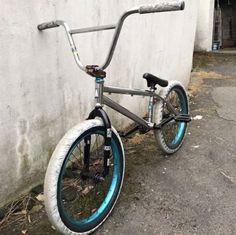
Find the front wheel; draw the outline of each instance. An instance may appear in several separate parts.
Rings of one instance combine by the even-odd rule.
[[[181,147],[186,132],[187,124],[186,122],[177,122],[173,120],[166,124],[161,128],[154,131],[156,139],[162,151],[167,154],[172,154],[176,152]],[[179,82],[175,81],[171,81],[168,87],[162,89],[159,95],[165,100],[170,103],[177,113],[184,114],[188,114],[189,110],[188,109],[188,101],[186,93],[184,88]],[[173,114],[166,104],[166,103],[162,101],[158,101],[154,106],[154,121],[158,124],[169,117]]]
[[[78,235],[91,233],[103,223],[111,212],[119,196],[123,181],[125,164],[123,147],[119,136],[113,127],[112,129],[111,150],[109,161],[109,174],[104,174],[104,152],[105,128],[101,120],[88,120],[75,127],[67,133],[59,143],[54,152],[50,161],[46,174],[44,187],[45,199],[45,207],[50,220],[55,227],[63,234]]]

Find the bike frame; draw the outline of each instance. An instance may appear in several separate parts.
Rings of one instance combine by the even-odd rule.
[[[178,114],[169,102],[165,101],[162,97],[155,93],[155,86],[146,91],[145,90],[129,89],[104,86],[104,82],[106,75],[105,69],[109,66],[115,50],[120,34],[124,22],[127,17],[134,14],[142,14],[184,10],[185,5],[183,1],[176,1],[172,2],[161,3],[153,6],[143,6],[129,10],[123,13],[119,19],[117,24],[106,25],[79,29],[75,29],[71,30],[67,24],[63,21],[59,20],[49,22],[38,25],[38,30],[43,30],[63,26],[65,30],[75,61],[79,68],[91,76],[95,78],[95,99],[96,101],[95,108],[89,115],[88,119],[93,119],[97,117],[101,118],[104,124],[105,129],[104,162],[104,177],[109,173],[109,163],[111,147],[111,140],[112,134],[111,127],[111,123],[107,114],[103,109],[104,104],[134,121],[137,125],[137,126],[121,136],[125,137],[137,130],[144,132],[144,133],[152,129],[156,129],[160,128],[167,123],[172,121],[174,119],[178,119],[183,121],[183,117]],[[82,63],[73,38],[73,34],[79,34],[107,30],[115,30],[108,54],[103,65],[90,65],[84,66]],[[148,114],[147,120],[141,118],[116,102],[104,95],[104,93],[129,95],[133,96],[135,95],[149,97]],[[158,124],[153,122],[153,117],[154,105],[157,100],[164,102],[173,114],[169,117]],[[89,165],[89,154],[85,154],[84,162],[86,163],[85,172]],[[90,137],[87,137],[85,145],[86,150],[90,148]]]
[[[151,89],[148,91],[136,89],[130,89],[122,88],[118,87],[104,86],[103,81],[102,83],[100,79],[96,83],[95,90],[96,88],[95,95],[96,103],[95,107],[102,107],[103,105],[104,104],[116,111],[127,117],[144,128],[149,130],[153,128],[158,126],[153,122],[153,110],[154,104],[157,100],[155,99],[162,100],[167,103],[163,98],[156,94],[154,90]],[[116,102],[104,95],[104,93],[113,94],[117,94],[135,96],[149,97],[148,114],[147,121],[142,118],[141,118]]]

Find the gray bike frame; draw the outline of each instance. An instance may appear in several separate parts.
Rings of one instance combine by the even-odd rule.
[[[131,119],[140,125],[146,128],[151,129],[156,125],[153,121],[153,110],[155,99],[162,101],[167,104],[167,107],[174,113],[172,114],[177,114],[175,110],[172,106],[156,93],[154,89],[151,89],[147,91],[143,90],[121,88],[104,86],[104,79],[96,78],[95,83],[95,91],[96,107],[102,107],[104,104]],[[38,30],[43,30],[61,26],[63,26],[65,30],[76,63],[81,70],[87,72],[86,66],[82,64],[80,57],[73,39],[73,35],[77,34],[100,31],[113,29],[115,30],[108,54],[106,58],[104,63],[97,68],[104,71],[109,65],[113,56],[120,34],[122,27],[124,22],[127,17],[133,14],[142,14],[162,12],[184,10],[185,4],[183,1],[173,1],[171,2],[166,2],[157,4],[153,6],[151,5],[138,7],[127,11],[122,14],[117,24],[106,25],[79,29],[75,29],[71,30],[65,21],[58,20],[49,22],[38,25]],[[103,94],[103,93],[116,94],[122,94],[134,96],[134,95],[141,96],[149,97],[148,115],[148,119],[145,120],[136,115]]]
[[[96,102],[96,106],[100,106],[104,104],[116,111],[127,117],[140,125],[148,129],[150,129],[154,128],[155,123],[153,123],[153,110],[155,99],[163,100],[164,102],[166,101],[152,90],[147,91],[135,89],[128,89],[124,88],[103,86],[103,84],[99,83],[98,85],[96,82],[96,90],[95,94],[98,94],[98,96],[95,95]],[[148,114],[147,121],[142,118],[141,118],[116,102],[104,95],[103,93],[114,94],[119,94],[135,96],[149,97]]]

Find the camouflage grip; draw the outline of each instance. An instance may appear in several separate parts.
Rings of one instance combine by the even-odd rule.
[[[170,2],[165,2],[152,6],[153,5],[145,6],[141,6],[138,11],[139,11],[140,14],[155,13],[159,12],[176,11],[184,10],[185,6],[185,2],[183,1],[174,1]]]
[[[53,21],[44,23],[38,25],[38,30],[41,30],[39,31],[43,30],[53,28],[61,26],[55,21]]]

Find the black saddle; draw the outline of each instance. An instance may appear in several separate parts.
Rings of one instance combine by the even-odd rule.
[[[155,87],[157,84],[161,86],[162,87],[167,87],[168,85],[168,81],[166,80],[161,79],[149,73],[145,73],[143,76],[143,78],[147,80],[147,86],[151,88],[155,89]]]

